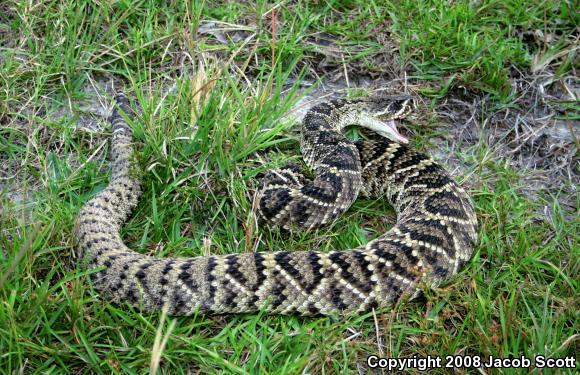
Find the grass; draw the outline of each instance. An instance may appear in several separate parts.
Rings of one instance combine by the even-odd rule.
[[[493,153],[484,140],[468,145],[458,156],[468,167],[468,174],[457,177],[470,183],[480,224],[480,243],[465,270],[444,287],[428,291],[420,301],[399,303],[391,309],[340,319],[251,315],[171,317],[134,312],[130,307],[108,304],[91,291],[85,274],[76,267],[72,236],[72,223],[81,205],[108,183],[109,133],[95,109],[108,102],[112,85],[135,98],[142,111],[133,125],[143,179],[143,198],[122,234],[133,249],[161,256],[190,256],[272,249],[344,249],[358,245],[390,228],[395,218],[385,201],[360,201],[332,227],[316,232],[289,235],[274,228],[256,227],[251,205],[257,174],[300,154],[294,123],[281,120],[300,99],[302,84],[326,73],[319,64],[323,59],[329,76],[346,70],[388,77],[392,65],[406,72],[415,89],[436,104],[463,86],[490,100],[493,108],[518,107],[518,92],[510,85],[514,69],[527,72],[546,60],[555,81],[574,73],[574,33],[579,21],[571,2],[485,1],[470,5],[466,2],[358,1],[243,3],[129,1],[95,2],[84,1],[3,2],[0,7],[0,249],[0,368],[5,373],[192,373],[369,373],[365,358],[372,354],[387,357],[466,355],[564,358],[577,354],[580,340],[578,307],[578,236],[580,221],[562,203],[563,190],[544,190],[533,198],[522,193],[528,173]],[[433,131],[420,126],[437,120],[425,108],[411,126],[419,135],[414,142],[423,149]],[[396,46],[401,60],[381,60],[388,42]],[[577,120],[577,106],[565,101],[564,118]],[[573,373],[574,370],[529,369],[535,373]],[[195,32],[209,20],[216,23],[206,34]],[[483,370],[492,373],[520,373],[517,369]],[[529,43],[524,35],[529,31],[541,37]],[[322,36],[331,42],[330,47],[315,41]],[[578,206],[578,195],[569,198]]]
[[[511,93],[510,74],[507,63],[511,63],[521,68],[530,68],[534,56],[550,54],[569,46],[565,44],[557,45],[549,52],[525,41],[521,34],[528,30],[543,32],[547,28],[553,33],[565,32],[579,21],[577,16],[572,16],[572,4],[567,2],[531,2],[516,0],[508,1],[487,1],[475,7],[468,2],[456,2],[452,4],[440,1],[432,1],[419,8],[414,1],[394,2],[388,7],[394,30],[399,34],[402,42],[401,54],[408,59],[412,59],[419,72],[419,78],[431,79],[445,75],[462,84],[488,92],[499,98],[506,99]]]

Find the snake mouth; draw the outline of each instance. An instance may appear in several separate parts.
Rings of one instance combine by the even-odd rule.
[[[359,125],[365,127],[374,131],[380,135],[389,139],[395,142],[407,144],[410,141],[398,131],[397,126],[396,120],[391,119],[384,121],[379,120],[372,116],[364,115],[360,117]]]
[[[383,122],[385,130],[378,130],[377,132],[381,135],[390,139],[397,142],[403,143],[407,143],[409,142],[408,138],[407,138],[400,133],[397,128],[397,123],[392,119],[387,121]]]

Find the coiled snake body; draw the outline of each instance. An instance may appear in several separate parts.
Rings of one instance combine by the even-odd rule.
[[[132,131],[119,112],[131,113],[127,99],[120,94],[112,118],[112,176],[108,186],[84,205],[78,215],[75,227],[76,245],[85,268],[99,268],[91,276],[94,286],[114,302],[127,302],[144,311],[166,309],[170,314],[189,315],[196,313],[234,313],[264,310],[268,313],[312,315],[360,312],[392,304],[404,293],[416,293],[420,284],[435,285],[457,272],[462,264],[470,258],[476,239],[476,221],[472,204],[466,194],[434,160],[400,143],[405,140],[389,122],[378,121],[375,115],[382,114],[391,119],[404,116],[409,106],[409,98],[397,97],[380,100],[337,100],[313,107],[303,120],[301,144],[304,160],[315,172],[316,178],[310,182],[300,174],[297,165],[292,165],[267,173],[260,185],[257,199],[260,215],[268,221],[289,228],[314,228],[331,222],[349,207],[359,194],[368,197],[386,197],[397,211],[397,222],[391,230],[361,247],[344,251],[292,251],[261,252],[188,258],[156,258],[138,253],[125,246],[118,231],[137,203],[140,192],[139,182],[132,174]],[[382,139],[351,142],[340,132],[349,123],[364,126],[396,140]]]

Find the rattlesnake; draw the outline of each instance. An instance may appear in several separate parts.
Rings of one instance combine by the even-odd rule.
[[[289,228],[314,228],[331,222],[359,196],[388,199],[397,212],[397,222],[391,230],[361,247],[345,251],[296,251],[258,252],[185,258],[158,258],[137,253],[124,245],[118,231],[138,201],[140,186],[133,169],[132,130],[120,113],[131,116],[130,104],[124,95],[118,95],[112,118],[112,176],[108,186],[85,204],[79,212],[75,227],[75,236],[83,268],[92,269],[91,278],[95,288],[115,302],[127,302],[143,311],[167,310],[169,314],[188,315],[196,313],[237,313],[263,310],[268,313],[311,315],[361,312],[391,304],[404,294],[416,294],[421,285],[434,286],[455,273],[471,256],[477,236],[474,209],[467,195],[433,159],[402,144],[407,140],[397,132],[392,123],[378,121],[375,115],[382,114],[391,119],[405,116],[410,104],[409,97],[390,97],[379,100],[335,100],[312,107],[303,120],[301,147],[306,164],[314,170],[316,177],[310,181],[301,175],[296,164],[265,174],[256,195],[258,211],[267,221]],[[341,132],[349,123],[364,126],[391,138],[351,142]]]

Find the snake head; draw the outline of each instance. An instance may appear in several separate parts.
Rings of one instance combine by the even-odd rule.
[[[399,95],[397,96],[389,96],[378,98],[369,99],[365,101],[366,105],[364,109],[359,113],[358,124],[361,126],[366,127],[391,140],[402,143],[408,143],[408,139],[399,133],[394,120],[402,119],[407,116],[414,108],[415,104],[410,95]],[[379,121],[379,117],[383,119]]]
[[[405,118],[415,107],[415,103],[410,95],[398,95],[394,96],[387,96],[370,99],[367,102],[367,110],[371,116],[388,120],[392,120]]]

